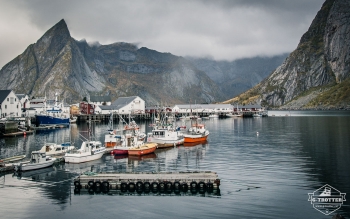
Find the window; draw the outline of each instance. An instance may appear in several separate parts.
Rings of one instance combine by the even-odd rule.
[[[7,98],[7,101],[9,101],[9,98]]]
[[[13,104],[14,102],[14,97],[10,97],[10,104]]]
[[[5,105],[5,109],[7,109],[7,105]]]

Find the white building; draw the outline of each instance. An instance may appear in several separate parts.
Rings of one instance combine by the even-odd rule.
[[[134,114],[145,113],[145,101],[139,97],[137,96],[132,96],[130,97],[120,97],[109,106],[109,112],[113,111],[119,114]],[[108,110],[106,106],[102,106],[102,108],[104,111]]]
[[[21,103],[15,93],[11,90],[0,90],[0,114],[2,118],[5,117],[21,117],[21,110],[22,106]]]

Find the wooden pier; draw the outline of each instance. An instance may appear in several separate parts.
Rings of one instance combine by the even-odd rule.
[[[203,172],[168,172],[164,173],[154,172],[126,173],[107,173],[89,174],[87,175],[83,174],[74,179],[75,193],[79,193],[82,191],[87,191],[91,194],[98,193],[108,193],[112,192],[129,193],[164,193],[168,194],[173,193],[177,194],[191,192],[192,194],[197,193],[204,193],[206,192],[211,193],[219,190],[220,180],[215,172],[207,171]]]

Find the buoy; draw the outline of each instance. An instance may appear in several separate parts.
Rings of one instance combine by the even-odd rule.
[[[257,132],[257,137],[259,134],[259,132]]]

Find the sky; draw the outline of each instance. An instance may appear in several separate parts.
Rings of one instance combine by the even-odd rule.
[[[167,0],[62,0],[58,1],[48,0],[0,0],[0,68],[19,55],[31,44],[35,43],[46,31],[62,19],[66,22],[72,37],[77,40],[85,39],[89,42],[98,42],[103,45],[118,42],[134,43],[141,47],[145,47],[162,52],[167,52],[180,56],[189,56],[211,58],[215,60],[233,60],[258,56],[272,56],[293,51],[297,46],[301,37],[308,29],[325,0]]]

